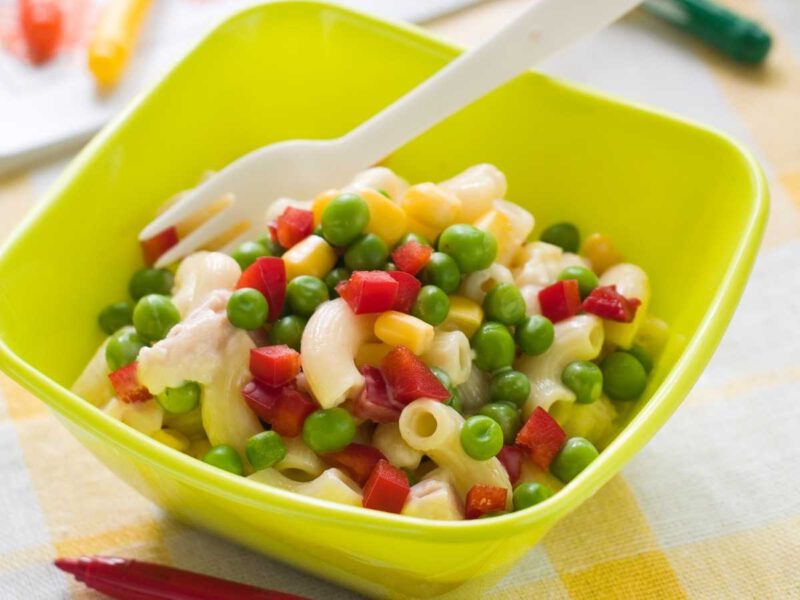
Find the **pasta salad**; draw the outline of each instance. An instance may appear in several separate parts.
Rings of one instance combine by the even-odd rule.
[[[525,509],[548,499],[589,465],[617,433],[623,413],[645,392],[650,371],[666,337],[666,324],[648,314],[651,292],[646,272],[623,259],[607,236],[596,232],[583,240],[573,223],[553,223],[533,241],[534,216],[506,199],[506,178],[495,166],[481,163],[441,183],[409,184],[385,166],[361,172],[345,189],[326,191],[311,201],[278,200],[266,209],[264,238],[245,242],[229,254],[213,250],[194,252],[170,269],[142,268],[129,280],[130,299],[103,308],[98,320],[107,337],[72,389],[112,416],[167,445],[214,466],[261,483],[329,501],[428,519],[453,520],[482,518]],[[148,265],[211,214],[201,215],[142,243]]]

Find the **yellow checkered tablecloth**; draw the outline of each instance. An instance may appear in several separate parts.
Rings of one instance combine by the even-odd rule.
[[[777,41],[768,64],[759,71],[738,67],[643,15],[636,14],[544,66],[548,72],[682,114],[725,130],[748,143],[761,159],[771,183],[773,206],[763,249],[737,315],[709,368],[682,407],[648,446],[596,496],[563,521],[507,575],[487,597],[493,600],[516,598],[800,598],[800,318],[800,65],[800,5],[794,0],[734,0],[733,7],[762,21],[774,32]],[[103,553],[148,559],[320,599],[351,598],[355,595],[207,534],[176,523],[111,475],[68,434],[39,401],[0,374],[0,598],[100,598],[63,577],[49,564],[56,555]],[[41,195],[63,162],[0,181],[0,239],[4,238]],[[507,0],[488,4],[435,24],[433,28],[459,41],[474,42],[521,6],[524,0]]]

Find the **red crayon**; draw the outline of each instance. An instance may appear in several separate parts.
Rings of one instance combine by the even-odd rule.
[[[118,600],[218,600],[224,598],[235,598],[239,600],[306,600],[298,596],[281,592],[262,589],[247,585],[156,564],[114,557],[56,558],[55,565],[89,587]]]

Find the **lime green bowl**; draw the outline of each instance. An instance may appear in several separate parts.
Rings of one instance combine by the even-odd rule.
[[[525,74],[438,126],[393,155],[386,163],[412,181],[439,180],[477,162],[492,162],[508,175],[510,198],[534,212],[538,229],[557,220],[572,220],[583,232],[602,231],[611,235],[623,253],[650,273],[653,290],[652,312],[671,324],[670,342],[643,401],[629,414],[627,427],[590,467],[551,500],[521,513],[472,522],[432,522],[358,509],[298,496],[235,477],[172,450],[114,420],[67,390],[102,338],[95,320],[100,307],[126,296],[126,282],[141,260],[135,235],[170,194],[193,185],[206,169],[216,169],[260,145],[291,138],[326,138],[341,135],[436,71],[456,54],[457,50],[418,31],[315,2],[280,2],[248,9],[219,26],[154,88],[96,137],[68,168],[40,208],[18,230],[0,255],[0,366],[54,409],[68,429],[119,477],[177,517],[368,595],[385,597],[478,596],[559,520],[603,486],[653,435],[685,397],[714,350],[737,304],[760,241],[768,203],[763,175],[749,153],[722,135],[677,119],[590,93],[533,73]]]

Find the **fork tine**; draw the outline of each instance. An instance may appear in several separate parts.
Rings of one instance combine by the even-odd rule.
[[[239,217],[233,207],[229,207],[205,222],[162,255],[156,262],[155,266],[160,268],[170,264],[186,256],[204,245],[215,237],[234,225]]]

